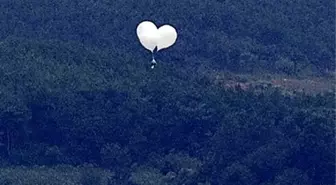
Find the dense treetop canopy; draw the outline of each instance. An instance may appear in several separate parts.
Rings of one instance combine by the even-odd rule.
[[[3,0],[0,4],[0,184],[24,185],[31,184],[62,185],[66,184],[133,185],[260,185],[279,185],[285,184],[302,185],[335,184],[335,95],[333,77],[335,53],[335,38],[334,1],[296,0],[258,0],[204,0],[141,0],[65,0],[17,1]],[[150,52],[143,47],[136,32],[137,25],[145,20],[152,20],[158,27],[168,24],[177,29],[178,37],[172,48],[159,50],[155,56],[160,65],[153,70],[149,68]],[[305,90],[281,88],[277,77],[281,78],[281,84],[306,81]],[[167,44],[175,39],[174,32],[168,31],[172,38],[161,43]],[[328,81],[328,91],[323,91]]]

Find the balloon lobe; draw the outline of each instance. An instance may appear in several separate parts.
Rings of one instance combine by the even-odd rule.
[[[169,25],[163,25],[158,29],[159,35],[159,39],[157,45],[157,49],[158,51],[162,49],[167,48],[171,46],[175,43],[177,38],[177,34],[176,29]]]

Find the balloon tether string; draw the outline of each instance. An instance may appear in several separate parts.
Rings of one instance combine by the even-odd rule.
[[[154,52],[152,52],[152,60],[155,61],[154,54]]]
[[[156,63],[154,55],[154,52],[152,52],[152,56],[151,67],[153,69],[155,67]]]

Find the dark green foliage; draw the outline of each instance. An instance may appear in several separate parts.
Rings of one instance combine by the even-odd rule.
[[[29,167],[21,166],[1,168],[0,171],[0,183],[3,185],[9,185],[13,184],[18,185],[87,185],[91,184],[100,185],[107,185],[113,182],[113,173],[107,170],[103,170],[99,168],[95,168],[91,166],[86,165],[74,167],[66,165],[58,165],[51,167],[39,166]]]
[[[276,72],[295,74],[302,74],[309,70],[317,69],[319,74],[327,74],[334,71],[335,66],[334,62],[335,38],[334,1],[317,2],[313,0],[301,1],[252,0],[242,1],[229,0],[223,1],[193,1],[189,0],[173,1],[156,1],[146,0],[139,2],[134,0],[125,2],[121,1],[68,1],[64,0],[58,1],[8,1],[1,2],[0,10],[1,14],[0,19],[0,38],[15,37],[21,37],[48,40],[69,40],[79,42],[85,45],[93,45],[104,49],[108,48],[112,51],[120,54],[132,52],[133,57],[138,57],[143,50],[139,49],[141,45],[136,41],[135,27],[141,20],[150,19],[160,25],[167,23],[173,24],[181,35],[177,44],[171,49],[169,55],[165,52],[158,54],[167,61],[183,61],[188,65],[194,65],[199,61],[187,61],[186,57],[206,58],[207,63],[213,63],[217,66],[235,71],[260,73],[260,69]],[[49,52],[48,55],[58,58],[62,55],[73,51],[64,49],[56,55]],[[245,56],[247,52],[253,57],[246,61]],[[80,63],[79,58],[73,58]],[[285,59],[289,62],[280,62]],[[279,67],[283,68],[280,72]]]
[[[101,177],[102,178],[100,174],[96,169],[92,168],[89,168],[85,170],[81,173],[80,181],[80,185],[102,185],[102,181]]]
[[[12,183],[7,179],[0,179],[0,184],[5,185],[12,185]]]
[[[271,82],[274,73],[290,75],[294,78],[313,78],[309,75],[323,74],[321,80],[328,81],[326,72],[334,70],[334,7],[331,2],[255,0],[239,1],[194,1],[190,0],[174,1],[121,1],[81,1],[50,0],[46,1],[2,1],[0,5],[0,184],[88,184],[181,185],[199,185],[236,184],[240,185],[335,184],[335,92],[309,94],[294,92],[272,87],[272,83],[260,87],[244,85],[252,81],[246,76],[239,76],[236,72],[254,75],[272,73],[267,80]],[[151,19],[158,24],[171,23],[178,29],[179,37],[175,46],[157,54],[158,66],[153,70],[149,69],[149,56],[136,40],[135,26],[144,19]],[[223,84],[216,82],[217,75],[222,73],[225,68]],[[88,163],[113,171],[105,172],[92,166],[80,166]],[[8,167],[11,165],[25,165],[30,167]],[[60,164],[70,164],[71,166],[54,166]]]
[[[274,181],[273,184],[278,185],[308,185],[312,184],[312,183],[307,174],[306,175],[303,171],[293,168],[295,169],[285,169],[283,173],[276,176]]]

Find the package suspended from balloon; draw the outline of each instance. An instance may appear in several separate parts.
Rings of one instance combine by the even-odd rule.
[[[170,25],[164,25],[159,28],[152,22],[148,21],[143,21],[138,25],[136,30],[138,38],[142,46],[148,50],[152,52],[152,64],[151,68],[155,68],[153,67],[157,64],[156,63],[154,56],[154,51],[156,47],[158,51],[167,48],[173,45],[176,41],[177,37],[177,33],[175,28]]]

